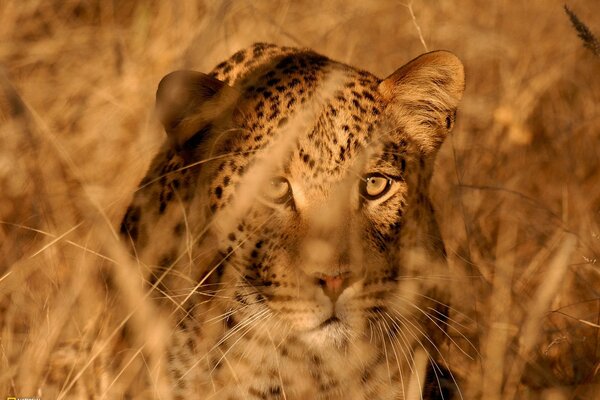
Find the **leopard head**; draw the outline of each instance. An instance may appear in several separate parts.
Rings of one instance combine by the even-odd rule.
[[[444,249],[428,193],[435,155],[454,124],[456,110],[464,89],[464,71],[461,63],[452,53],[441,51],[426,53],[402,66],[384,80],[309,51],[288,49],[248,67],[232,83],[215,73],[208,75],[182,70],[164,77],[157,93],[157,109],[169,138],[161,159],[154,164],[155,175],[184,171],[187,175],[174,185],[172,180],[158,184],[154,201],[171,197],[144,230],[155,233],[149,225],[164,226],[177,215],[178,227],[185,226],[186,237],[168,259],[186,279],[187,287],[225,309],[228,324],[261,330],[281,339],[293,337],[315,346],[341,347],[382,335],[402,335],[408,342],[443,329],[446,267]],[[162,245],[146,233],[145,248]]]

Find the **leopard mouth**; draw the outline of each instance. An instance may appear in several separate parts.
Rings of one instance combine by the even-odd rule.
[[[342,322],[337,316],[333,315],[332,316],[323,322],[318,326],[318,329],[324,328],[335,324],[341,324]]]
[[[334,315],[332,315],[312,330],[308,332],[304,338],[310,345],[319,347],[324,346],[328,348],[334,347],[337,348],[341,348],[351,339],[351,330],[349,325],[338,317]]]

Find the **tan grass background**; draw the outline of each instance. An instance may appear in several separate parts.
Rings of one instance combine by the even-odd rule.
[[[115,233],[124,210],[164,135],[153,113],[154,91],[162,75],[182,67],[206,72],[228,55],[256,41],[311,48],[334,59],[367,69],[383,77],[425,50],[446,49],[456,52],[466,65],[467,87],[455,130],[440,152],[431,189],[453,272],[452,342],[445,350],[449,364],[461,378],[463,399],[600,399],[600,60],[582,46],[559,1],[460,0],[352,1],[333,0],[271,1],[207,1],[1,0],[0,13],[0,398],[5,395],[77,398],[83,396],[82,385],[93,385],[98,398],[113,398],[143,369],[157,377],[156,366],[130,361],[161,348],[165,335],[131,263]],[[133,319],[144,350],[114,361],[116,327],[127,318]],[[596,34],[600,34],[600,2],[581,0],[567,3]],[[168,387],[157,378],[145,389],[148,396],[169,398]],[[117,374],[101,367],[112,362]],[[58,392],[47,388],[57,382]]]

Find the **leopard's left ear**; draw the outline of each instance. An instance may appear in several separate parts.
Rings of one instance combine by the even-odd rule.
[[[176,146],[180,146],[206,126],[227,113],[235,102],[238,95],[236,91],[225,83],[211,76],[199,72],[186,70],[179,70],[166,75],[159,84],[156,95],[156,111],[172,144]]]
[[[426,155],[434,155],[454,125],[456,110],[464,92],[465,82],[464,68],[462,63],[453,53],[446,51],[433,51],[419,56],[398,69],[387,78],[381,82],[378,89],[383,98],[388,102],[387,111],[397,125],[406,131],[409,136]]]

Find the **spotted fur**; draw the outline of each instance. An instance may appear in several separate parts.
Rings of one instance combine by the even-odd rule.
[[[121,231],[139,260],[147,266],[146,278],[175,316],[169,354],[172,388],[179,398],[270,399],[408,399],[415,395],[412,386],[425,384],[424,395],[427,399],[450,398],[454,388],[449,372],[442,366],[418,372],[415,355],[420,352],[439,362],[438,348],[445,336],[447,294],[445,252],[427,192],[436,152],[453,125],[465,80],[461,62],[449,52],[431,52],[414,59],[384,80],[308,50],[257,44],[238,52],[207,74],[180,70],[163,78],[157,93],[157,110],[169,138],[154,160],[123,220]],[[387,192],[380,198],[365,196],[364,185],[370,174],[384,178]],[[270,189],[288,188],[282,199],[268,197]]]

